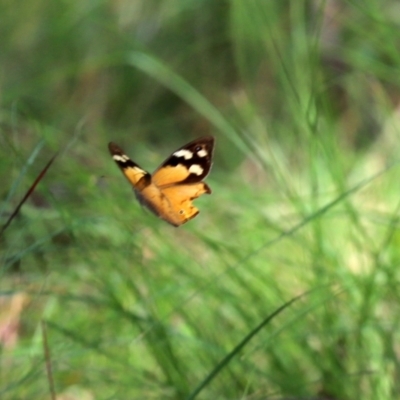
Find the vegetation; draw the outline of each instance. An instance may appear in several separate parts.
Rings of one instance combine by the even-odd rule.
[[[0,239],[0,398],[5,399],[331,399],[399,399],[400,282],[399,187],[400,12],[396,0],[335,1],[197,0],[76,1],[25,0],[17,3],[0,0],[1,65],[0,152],[0,220],[4,227]],[[202,135],[215,135],[217,143],[213,169],[207,181],[214,193],[196,200],[201,215],[180,228],[173,228],[140,207],[107,151],[107,142],[115,141],[144,168],[152,170],[177,148]],[[7,227],[7,221],[36,180],[37,185]],[[44,168],[56,153],[56,157],[44,175]]]

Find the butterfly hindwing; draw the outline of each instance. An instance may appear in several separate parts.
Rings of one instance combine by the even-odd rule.
[[[211,190],[205,182],[198,182],[200,183],[173,185],[165,188],[162,192],[169,200],[171,207],[172,214],[176,216],[178,221],[180,222],[179,225],[184,223],[195,217],[200,211],[193,205],[192,201],[203,194],[210,194]]]
[[[138,200],[156,215],[175,226],[179,226],[193,218],[200,212],[191,202],[203,194],[211,193],[209,186],[202,181],[208,174],[211,168],[214,143],[214,137],[204,137],[191,142],[177,150],[151,175],[141,168],[128,157],[119,146],[111,142],[109,148],[112,157],[133,187]]]

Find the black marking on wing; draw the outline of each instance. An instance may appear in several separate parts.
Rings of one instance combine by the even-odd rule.
[[[185,184],[196,183],[204,179],[208,174],[211,168],[212,164],[213,151],[215,142],[215,138],[211,136],[203,137],[195,140],[178,149],[161,165],[156,170],[153,175],[160,169],[164,167],[174,167],[178,165],[182,165],[188,169],[193,165],[199,165],[204,171],[199,175],[194,173],[190,173],[187,178],[179,182],[179,184]],[[187,150],[193,153],[192,158],[186,160],[184,156],[179,157],[174,155],[174,154],[182,150]],[[207,152],[207,155],[203,157],[198,156],[198,152],[203,150]]]
[[[143,172],[143,176],[137,182],[135,185],[141,188],[145,187],[151,183],[151,174],[144,170],[137,164],[132,161],[124,152],[118,145],[113,142],[109,142],[108,146],[110,153],[113,157],[113,159],[122,171],[123,173],[127,169],[134,169],[136,168]],[[114,156],[118,156],[123,159],[117,160],[114,157]]]

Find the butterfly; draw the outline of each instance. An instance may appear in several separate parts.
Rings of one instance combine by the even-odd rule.
[[[192,201],[202,195],[211,193],[210,187],[202,181],[208,174],[211,168],[215,139],[211,136],[206,136],[193,141],[175,151],[151,174],[144,170],[131,160],[117,144],[110,142],[108,148],[114,160],[125,176],[132,185],[138,201],[156,215],[170,224],[177,227],[197,216],[200,211],[193,205]]]

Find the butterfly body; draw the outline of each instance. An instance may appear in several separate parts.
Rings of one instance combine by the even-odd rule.
[[[193,204],[192,201],[203,194],[210,194],[211,190],[207,184],[201,181],[208,175],[211,168],[214,143],[214,137],[204,137],[191,142],[174,152],[152,175],[141,168],[128,157],[119,146],[114,143],[109,143],[109,150],[114,160],[133,187],[137,200],[156,215],[174,226],[179,226],[193,218],[200,212]]]

